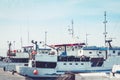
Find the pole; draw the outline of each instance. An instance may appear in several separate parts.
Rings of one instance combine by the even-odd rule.
[[[47,39],[47,31],[45,31],[45,47],[46,49]]]
[[[28,45],[29,43],[29,25],[28,27]]]
[[[74,37],[74,30],[73,23],[74,25],[73,19],[71,23],[72,25],[72,37]]]
[[[88,45],[87,40],[88,33],[87,35],[86,33],[86,47]]]
[[[104,32],[105,30],[104,35],[105,45],[106,47],[106,36],[107,38],[106,26],[107,21],[106,18],[106,10],[104,13],[104,23],[103,21],[104,25]]]

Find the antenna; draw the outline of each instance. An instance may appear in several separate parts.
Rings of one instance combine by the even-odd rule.
[[[28,45],[29,43],[29,25],[28,27]]]
[[[45,31],[45,47],[46,49],[47,41],[47,31]]]
[[[21,35],[20,39],[21,45],[21,49],[23,45],[22,37]]]
[[[72,37],[74,37],[74,30],[73,23],[74,25],[73,21],[74,20],[71,21],[72,27]]]
[[[88,35],[91,35],[86,33],[86,47],[88,44]]]
[[[104,23],[103,21],[104,25],[104,32],[105,30],[104,34],[105,44],[106,47],[106,36],[107,38],[106,26],[107,21],[106,18],[106,10],[104,13]]]
[[[72,36],[73,39],[74,36],[74,29],[73,25],[74,23],[72,19],[71,24],[71,28],[68,29],[68,30]],[[68,27],[70,27],[69,25]]]
[[[21,47],[21,49],[23,45],[22,36],[22,27],[20,25],[20,41],[21,45],[20,43]]]

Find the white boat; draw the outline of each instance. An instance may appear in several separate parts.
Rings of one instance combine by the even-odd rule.
[[[29,66],[16,66],[17,73],[19,73],[19,74],[31,77],[41,77],[39,76],[44,77],[50,77],[52,75],[53,75],[52,78],[53,77],[57,76],[53,74],[56,73],[55,66],[56,68],[57,62],[56,64],[57,60],[57,56],[56,55],[52,55],[48,56],[49,52],[50,54],[51,49],[40,49],[40,53],[37,57],[36,55],[38,54],[36,54],[34,59],[30,59],[28,65]],[[44,65],[44,59],[46,61]],[[45,66],[46,66],[46,68],[42,68]],[[41,72],[38,73],[36,72],[39,71]],[[43,62],[41,62],[42,59]],[[45,73],[46,75],[47,76],[44,75]],[[48,70],[47,68],[48,66]],[[37,71],[35,71],[36,69]]]
[[[7,57],[5,57],[1,63],[4,63],[0,65],[4,68],[4,70],[12,71],[16,71],[16,67],[15,69],[16,65],[23,66],[27,66],[28,65],[29,55],[30,52],[33,47],[34,46],[25,46],[21,48],[23,49],[13,50],[11,48],[11,43],[9,44],[9,48],[7,52]]]
[[[116,47],[115,48],[111,47],[112,48],[100,47],[94,47],[96,46],[90,47],[81,47],[81,44],[76,43],[74,44],[66,44],[54,45],[55,48],[58,48],[56,52],[55,51],[51,51],[48,49],[44,49],[39,51],[41,52],[37,52],[37,53],[34,57],[36,58],[29,60],[28,66],[18,66],[16,67],[17,72],[23,75],[25,75],[31,77],[54,77],[60,75],[58,74],[63,74],[67,72],[79,73],[84,72],[107,72],[112,70],[112,66],[115,64],[120,64],[119,59],[120,61],[120,48]],[[35,73],[34,71],[35,69]]]

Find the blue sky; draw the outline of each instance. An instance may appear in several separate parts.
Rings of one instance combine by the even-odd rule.
[[[2,50],[6,50],[8,46],[7,45],[7,41],[15,41],[15,43],[16,47],[20,47],[20,38],[22,37],[23,44],[25,45],[29,44],[28,41],[28,30],[29,32],[29,41],[34,40],[40,41],[44,41],[45,33],[46,30],[47,32],[47,42],[48,44],[67,43],[71,43],[71,36],[68,31],[68,26],[72,27],[71,26],[71,21],[73,18],[74,24],[74,29],[75,35],[76,41],[85,42],[85,37],[86,34],[90,34],[88,37],[88,44],[91,45],[103,46],[104,44],[104,35],[103,37],[104,27],[103,23],[104,19],[104,11],[108,12],[107,13],[107,22],[108,20],[107,26],[108,38],[114,38],[113,41],[113,45],[115,46],[119,46],[120,44],[120,17],[120,9],[119,11],[120,5],[120,1],[118,0],[0,0],[0,37],[1,35],[0,42],[0,49]],[[77,38],[76,37],[79,37],[79,39]]]

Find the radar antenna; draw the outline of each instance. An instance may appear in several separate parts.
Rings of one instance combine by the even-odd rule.
[[[104,23],[103,21],[104,25],[104,32],[105,30],[104,35],[105,39],[104,37],[105,41],[105,47],[106,45],[106,40],[107,36],[106,25],[107,22],[106,17],[106,10],[104,13]]]
[[[74,29],[73,25],[74,23],[72,19],[71,24],[71,28],[68,29],[68,30],[72,36],[73,39],[74,36]],[[70,26],[69,25],[69,27],[70,27]]]

